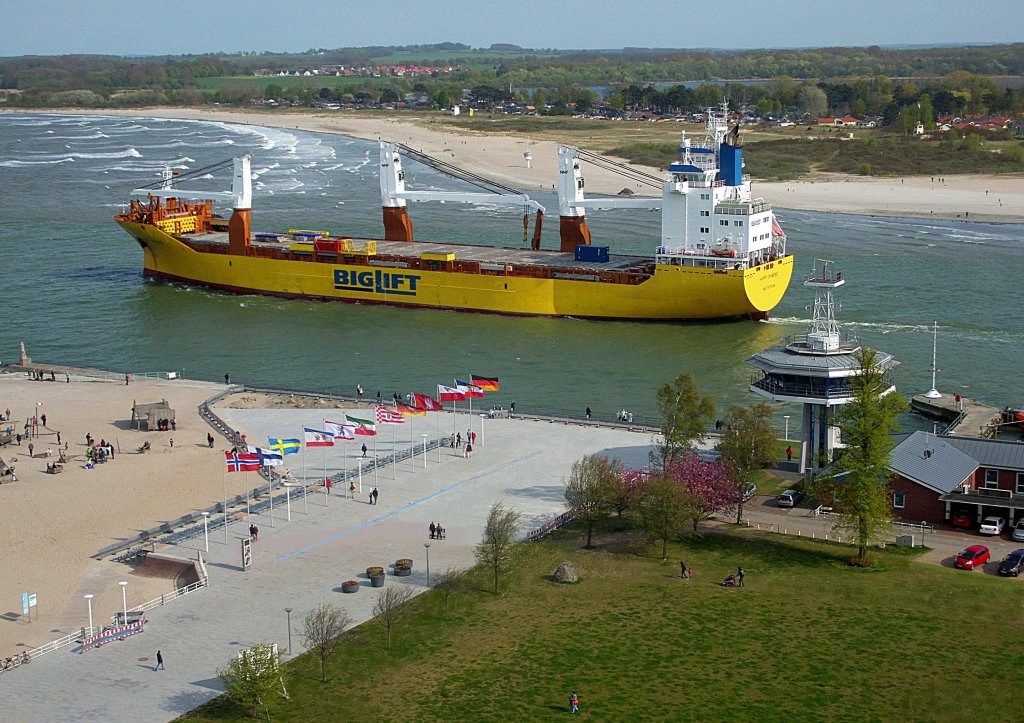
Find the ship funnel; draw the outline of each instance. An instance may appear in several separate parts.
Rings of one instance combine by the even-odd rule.
[[[585,209],[581,204],[585,200],[584,191],[585,182],[580,169],[579,152],[575,147],[558,146],[558,166],[559,170],[558,187],[560,222],[560,250],[564,252],[574,252],[577,245],[591,245],[591,235],[585,220]]]

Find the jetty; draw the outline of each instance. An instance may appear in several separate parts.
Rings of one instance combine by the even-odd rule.
[[[922,393],[911,397],[911,408],[925,416],[947,422],[945,433],[951,435],[988,438],[996,438],[999,427],[1003,424],[1003,411],[979,401],[958,395],[934,397]]]

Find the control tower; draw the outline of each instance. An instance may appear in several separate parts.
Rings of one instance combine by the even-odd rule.
[[[842,273],[834,271],[831,261],[819,259],[803,284],[816,290],[810,329],[805,335],[782,339],[782,343],[754,355],[746,362],[760,371],[761,375],[751,380],[750,391],[776,402],[789,402],[803,405],[801,432],[802,449],[798,465],[801,473],[813,472],[827,465],[831,458],[833,449],[842,445],[834,419],[836,408],[852,401],[851,379],[861,374],[858,356],[861,346],[855,338],[841,335],[836,317],[834,290],[845,284]],[[885,375],[899,364],[890,354],[877,350],[876,363]],[[884,394],[893,391],[891,384]]]

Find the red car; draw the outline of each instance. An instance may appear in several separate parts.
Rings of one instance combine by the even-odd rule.
[[[990,560],[991,555],[990,551],[986,546],[980,545],[972,545],[957,555],[954,560],[954,567],[969,570],[971,570],[982,565]]]
[[[966,512],[955,512],[950,519],[950,523],[953,527],[962,528],[970,528],[973,524],[972,516]]]

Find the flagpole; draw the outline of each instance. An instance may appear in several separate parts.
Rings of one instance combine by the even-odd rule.
[[[374,435],[374,447],[373,451],[374,457],[374,484],[376,488],[378,481],[378,474],[379,460],[377,452],[377,439],[380,434],[376,433]]]
[[[415,475],[415,441],[411,427],[410,428],[410,448],[411,452],[409,457],[410,461],[410,471]]]
[[[251,478],[248,477],[248,473],[246,473],[246,495],[247,513],[247,517],[251,516],[250,507],[250,501],[249,501],[251,486]]]
[[[440,432],[439,413],[435,413],[436,415],[435,419],[436,421],[436,433],[439,440],[440,440]],[[441,463],[441,445],[439,441],[438,448],[438,462]]]
[[[397,425],[392,425],[393,434],[392,437],[393,463],[392,465],[393,479],[397,480],[397,449],[396,442],[397,428],[396,430]]]
[[[272,469],[268,469],[270,497],[270,509],[271,527],[274,528],[275,526],[274,516],[273,499],[273,473]]]
[[[323,468],[324,476],[325,504],[325,508],[328,503],[328,496],[329,490],[327,485],[326,462],[327,447],[325,446],[323,450]]]
[[[226,546],[228,543],[228,521],[227,506],[226,479],[227,473],[226,470],[223,476],[223,484],[224,506],[223,510],[224,516],[225,542]]]

